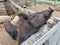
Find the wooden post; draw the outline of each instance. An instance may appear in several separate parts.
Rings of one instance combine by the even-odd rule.
[[[34,0],[34,4],[36,7],[36,0]]]
[[[56,4],[57,0],[54,0],[54,6],[56,6]]]

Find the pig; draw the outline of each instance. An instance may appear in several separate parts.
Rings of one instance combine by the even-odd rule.
[[[36,33],[42,25],[44,25],[49,18],[51,17],[52,13],[54,10],[52,10],[49,6],[49,9],[41,12],[39,12],[32,14],[27,15],[23,14],[18,15],[21,16],[23,16],[22,19],[23,17],[23,21],[22,24],[19,29],[20,30],[19,33],[19,42],[18,40],[19,44],[21,43],[30,37],[31,35]],[[26,17],[25,18],[25,16],[26,16]]]
[[[13,25],[10,24],[10,25],[9,25],[9,22],[7,24],[5,23],[5,27],[7,27],[5,28],[10,35],[13,39],[16,39],[18,37],[18,45],[20,45],[23,42],[28,39],[31,35],[35,34],[36,32],[38,32],[39,28],[45,24],[46,24],[46,21],[50,18],[54,10],[49,7],[50,8],[41,12],[37,12],[32,14],[27,15],[27,14],[21,13],[18,15],[19,17],[22,18],[22,22],[21,25],[19,26],[19,31],[17,32],[16,29],[13,27]],[[9,26],[7,26],[8,24]],[[12,36],[11,34],[13,34]],[[18,34],[18,36],[16,36]],[[11,29],[10,29],[11,28]],[[9,31],[10,30],[10,31]],[[14,37],[14,38],[13,37]]]

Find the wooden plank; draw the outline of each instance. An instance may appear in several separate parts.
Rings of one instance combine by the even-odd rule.
[[[3,15],[7,15],[5,7],[3,2],[1,2],[0,5],[0,16]]]
[[[0,23],[5,22],[3,21],[7,20],[11,21],[11,17],[9,16],[0,16]]]
[[[8,0],[4,2],[5,8],[8,15],[9,15],[13,14],[13,10],[12,9],[11,4]]]
[[[25,9],[15,3],[11,0],[9,0],[12,4],[13,5],[21,11],[21,12],[25,12],[27,15],[28,13],[27,12],[34,13],[36,12],[29,9]]]
[[[49,39],[50,36],[54,34],[54,32],[56,32],[57,31],[59,26],[60,26],[60,23],[59,23],[55,26],[49,31],[44,35],[37,41],[32,45],[40,45],[44,43],[47,39]]]
[[[59,41],[60,37],[59,33],[60,35],[60,29],[59,31],[60,28],[58,28],[56,32],[51,36],[51,40],[49,41],[49,45],[57,45]]]
[[[0,1],[4,1],[5,0],[0,0]]]

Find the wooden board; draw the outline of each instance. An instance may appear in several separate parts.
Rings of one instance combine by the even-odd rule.
[[[0,0],[0,1],[4,1],[5,0]]]
[[[7,13],[3,2],[1,2],[0,5],[0,15],[7,15]]]

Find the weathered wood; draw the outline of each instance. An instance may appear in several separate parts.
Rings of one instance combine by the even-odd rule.
[[[0,5],[0,15],[7,15],[7,13],[3,2],[1,2]]]
[[[7,14],[9,15],[13,14],[13,9],[12,11],[11,3],[7,0],[4,2],[4,3]]]
[[[0,0],[0,2],[3,2],[5,0]]]
[[[2,23],[6,20],[7,20],[11,21],[11,17],[9,16],[0,16],[0,23]]]
[[[26,5],[26,0],[12,0],[17,3],[15,4],[21,5],[19,6]]]
[[[15,3],[12,0],[9,0],[12,3],[12,5],[14,5],[15,7],[18,8],[21,12],[25,12],[26,14],[29,14],[26,12],[35,13],[36,12],[29,9],[26,9],[26,10],[20,6]],[[27,11],[26,10],[27,10]]]

